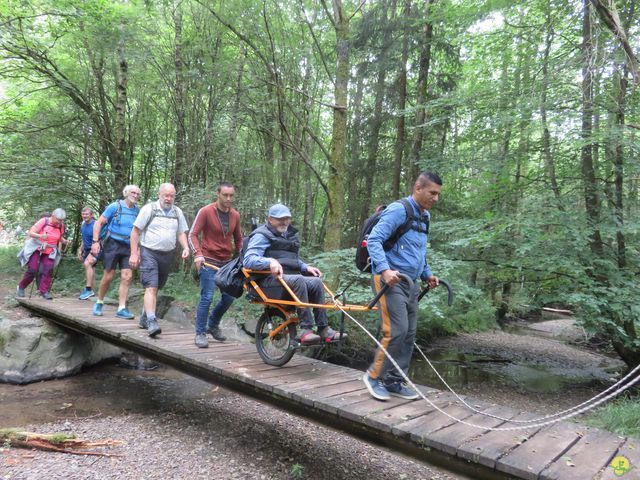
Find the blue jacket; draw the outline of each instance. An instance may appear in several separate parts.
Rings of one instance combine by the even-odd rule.
[[[392,249],[385,252],[382,245],[406,220],[405,207],[399,202],[394,202],[384,210],[378,222],[372,230],[367,240],[367,248],[371,260],[373,273],[378,274],[387,269],[397,270],[414,280],[418,278],[425,280],[433,275],[426,260],[427,235],[412,229],[400,237]],[[429,211],[420,212],[420,208],[410,195],[407,199],[413,208],[415,216],[421,216],[429,221],[430,215]]]

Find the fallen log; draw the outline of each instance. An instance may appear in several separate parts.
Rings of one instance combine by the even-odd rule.
[[[90,448],[108,446],[119,446],[125,442],[110,439],[106,440],[90,441],[82,439],[78,439],[74,436],[61,433],[47,434],[43,434],[21,431],[17,429],[0,429],[0,443],[5,447],[27,448],[79,455],[94,455],[111,457],[120,455],[102,452],[84,450]]]

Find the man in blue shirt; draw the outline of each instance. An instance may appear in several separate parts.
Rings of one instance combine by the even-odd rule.
[[[259,282],[260,287],[268,298],[291,300],[277,277],[282,277],[298,298],[304,303],[324,304],[324,287],[320,278],[322,274],[319,269],[308,265],[299,258],[300,241],[296,229],[290,225],[291,219],[291,212],[285,205],[275,204],[269,208],[267,223],[258,227],[250,235],[243,261],[243,267],[254,270],[270,270],[271,274]],[[340,334],[329,327],[325,308],[315,308],[312,316],[309,308],[299,309],[300,326],[301,330],[297,340],[302,344],[312,344],[321,341],[329,342],[339,339]],[[314,318],[317,328],[317,334],[313,332]]]
[[[79,295],[79,300],[85,300],[95,295],[93,288],[94,288],[95,265],[98,260],[91,253],[93,229],[95,221],[91,207],[84,207],[81,212],[83,221],[80,228],[82,241],[77,253],[78,257],[83,263],[85,271],[86,284],[85,288]]]
[[[379,308],[383,337],[380,343],[406,375],[412,355],[417,324],[418,297],[420,290],[418,279],[429,284],[430,288],[439,286],[439,279],[432,273],[426,260],[426,251],[430,209],[438,201],[442,186],[442,181],[438,175],[432,172],[427,171],[420,174],[414,185],[412,194],[407,198],[413,210],[413,219],[411,228],[386,252],[383,245],[406,220],[407,215],[404,205],[399,202],[392,203],[384,211],[367,239],[367,248],[371,261],[373,277],[373,289],[377,293],[385,282],[390,287],[380,300]],[[385,401],[392,395],[408,399],[417,399],[419,394],[403,383],[403,378],[387,357],[382,349],[378,347],[373,362],[362,379],[373,398]]]
[[[129,265],[130,251],[130,237],[134,222],[139,212],[139,208],[136,205],[141,195],[140,187],[133,185],[127,185],[123,190],[124,199],[110,204],[94,224],[91,253],[96,259],[103,250],[104,275],[100,283],[97,299],[93,309],[93,314],[97,316],[103,316],[102,310],[106,294],[111,283],[115,277],[115,267],[120,266],[121,278],[119,290],[119,306],[115,316],[126,319],[133,319],[134,315],[125,308],[129,289],[132,279],[132,271]],[[101,246],[101,233],[103,225],[106,225],[106,235]]]

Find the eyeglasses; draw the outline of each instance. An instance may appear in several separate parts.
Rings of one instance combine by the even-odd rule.
[[[139,197],[140,195],[141,197],[141,192],[132,192],[134,191],[131,192],[129,193]]]

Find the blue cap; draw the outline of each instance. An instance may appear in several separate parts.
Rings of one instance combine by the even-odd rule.
[[[270,207],[268,211],[268,216],[279,219],[292,216],[290,210],[285,205],[281,204],[275,204]]]

